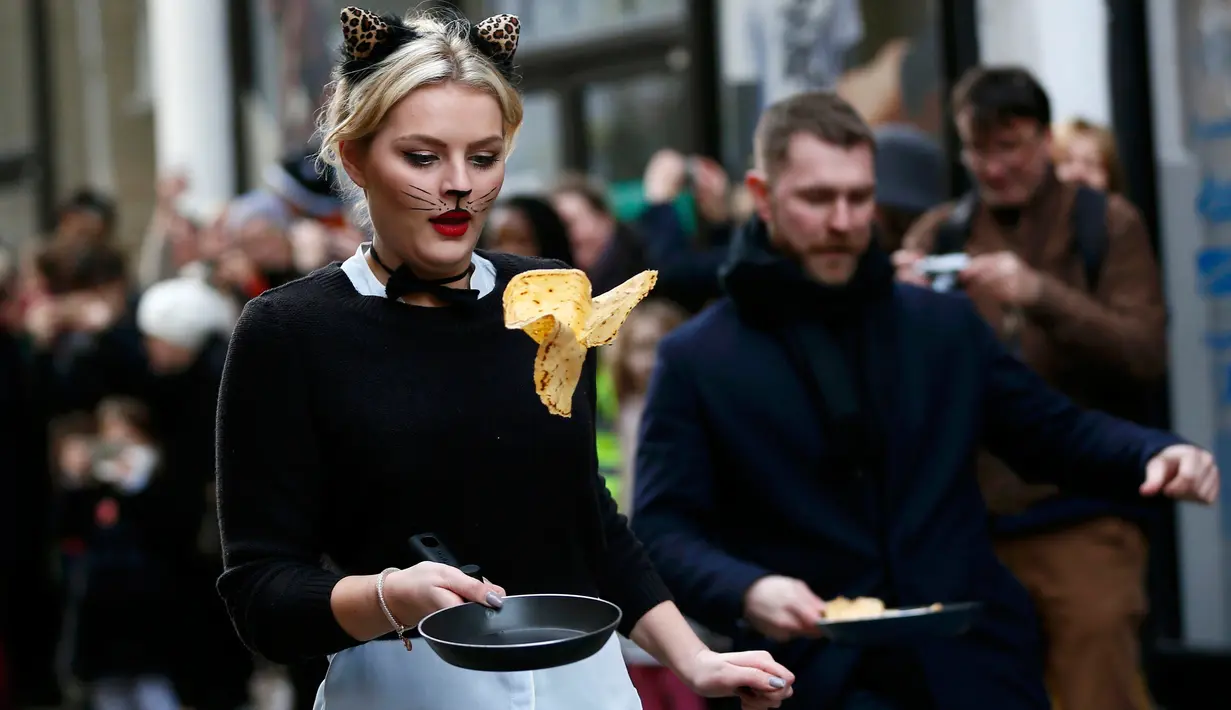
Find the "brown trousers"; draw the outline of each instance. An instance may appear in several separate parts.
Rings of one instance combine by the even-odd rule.
[[[1046,682],[1056,710],[1148,710],[1153,706],[1140,669],[1139,628],[1147,609],[1144,582],[1148,550],[1145,537],[1137,526],[1119,518],[1107,517],[1036,536],[997,541],[997,554],[1029,591],[1040,617],[1046,641]]]

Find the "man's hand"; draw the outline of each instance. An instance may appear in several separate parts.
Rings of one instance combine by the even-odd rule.
[[[1042,288],[1042,277],[1011,251],[973,256],[968,267],[961,272],[959,279],[969,293],[986,295],[1003,305],[1022,307],[1030,306],[1038,301]]]
[[[1161,451],[1148,462],[1146,469],[1146,479],[1139,489],[1142,496],[1153,496],[1161,492],[1170,498],[1211,504],[1217,499],[1220,485],[1220,473],[1211,453],[1191,445],[1173,445]]]
[[[784,641],[803,636],[815,637],[820,635],[817,625],[821,618],[826,605],[803,581],[783,576],[771,575],[757,580],[745,593],[744,602],[745,616],[758,632],[775,641]]]
[[[916,265],[925,255],[921,252],[909,249],[901,249],[892,253],[891,258],[896,274],[897,279],[902,282],[926,287],[931,286],[928,277],[917,269]]]
[[[189,184],[186,174],[175,172],[158,178],[155,185],[156,205],[171,212],[175,210],[176,201],[187,191]]]
[[[71,294],[64,297],[62,303],[63,308],[62,313],[63,322],[66,327],[74,331],[86,333],[98,333],[107,329],[117,320],[120,315],[104,298],[90,294]]]
[[[648,162],[643,178],[643,188],[646,201],[652,205],[669,203],[675,200],[686,185],[688,177],[688,160],[679,152],[669,149],[662,149],[655,153]]]

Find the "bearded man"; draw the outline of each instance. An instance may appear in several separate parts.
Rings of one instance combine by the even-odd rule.
[[[646,404],[638,449],[633,525],[684,612],[744,648],[765,648],[796,673],[794,705],[803,708],[911,708],[1044,710],[1048,707],[1037,624],[1029,596],[994,553],[974,466],[979,450],[988,449],[1024,477],[1082,493],[1127,499],[1160,494],[1209,503],[1218,495],[1218,472],[1210,454],[1173,436],[1079,407],[1053,389],[1005,348],[966,296],[895,281],[893,265],[872,239],[875,210],[874,136],[854,109],[831,93],[805,93],[768,107],[756,130],[756,168],[746,177],[758,214],[737,237],[722,276],[726,296],[663,340]],[[893,608],[980,601],[983,610],[965,634],[857,647],[827,641],[818,630],[827,601],[838,597],[877,597]]]

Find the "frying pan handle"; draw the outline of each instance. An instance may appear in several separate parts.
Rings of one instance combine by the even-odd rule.
[[[483,578],[479,566],[475,565],[460,565],[449,549],[444,544],[437,535],[430,533],[423,533],[411,537],[409,541],[412,549],[422,560],[446,565],[458,568],[464,573],[473,578],[482,581]]]

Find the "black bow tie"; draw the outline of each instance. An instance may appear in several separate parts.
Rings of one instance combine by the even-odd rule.
[[[449,288],[446,284],[454,283],[468,277],[473,274],[475,267],[472,262],[465,271],[456,276],[440,279],[424,279],[417,276],[404,263],[393,270],[385,265],[373,247],[369,247],[369,252],[376,263],[390,275],[385,287],[387,299],[397,300],[408,294],[423,293],[434,296],[447,303],[474,303],[478,298],[478,291],[474,289]]]

